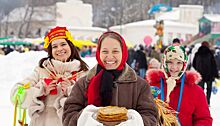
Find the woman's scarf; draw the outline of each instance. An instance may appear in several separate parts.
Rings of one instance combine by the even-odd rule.
[[[113,81],[117,79],[121,74],[125,66],[128,55],[127,48],[124,40],[118,33],[114,32],[106,32],[99,38],[97,50],[96,54],[96,58],[98,63],[96,74],[94,77],[92,77],[89,83],[88,90],[87,89],[88,104],[92,104],[96,106],[107,106],[111,104],[112,99],[112,95]],[[100,51],[101,39],[103,35],[107,35],[105,34],[114,34],[120,37],[121,41],[122,49],[122,59],[120,64],[117,69],[113,70],[106,70],[100,58]]]
[[[76,73],[78,73],[81,67],[80,66],[80,61],[75,59],[72,61],[68,62],[64,62],[57,60],[52,59],[48,59],[44,61],[43,64],[44,69],[47,71],[48,75],[47,77],[43,77],[43,79],[46,85],[48,85],[54,80],[58,81],[57,82],[57,84],[65,80],[65,79],[72,80],[76,81]],[[58,92],[56,87],[55,89],[50,91],[51,96],[52,95],[56,95]]]

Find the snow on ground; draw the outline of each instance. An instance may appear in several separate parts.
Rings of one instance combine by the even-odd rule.
[[[13,52],[5,56],[1,56],[0,54],[0,118],[1,126],[10,126],[13,124],[13,120],[14,110],[12,103],[10,101],[10,91],[14,84],[19,81],[26,77],[33,72],[33,71],[36,65],[37,66],[40,59],[47,56],[47,53],[43,51],[37,52],[36,52],[30,51],[32,52],[24,53]],[[213,116],[213,126],[220,126],[220,119],[219,121],[220,115],[220,104],[218,100],[219,100],[220,96],[220,90],[216,95],[212,95],[211,104],[211,109],[210,107],[212,118]],[[90,69],[92,67],[97,63],[95,57],[90,58],[90,57],[82,59],[89,65]]]

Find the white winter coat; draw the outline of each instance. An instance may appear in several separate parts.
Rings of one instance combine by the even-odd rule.
[[[59,85],[58,84],[57,89],[58,93],[54,95],[48,94],[45,93],[44,87],[45,83],[43,79],[46,78],[51,78],[51,76],[48,71],[53,71],[51,72],[59,74],[58,73],[68,76],[74,71],[79,71],[80,69],[80,61],[76,60],[74,60],[70,62],[66,62],[64,63],[60,61],[51,59],[51,63],[49,60],[45,60],[43,64],[48,70],[47,70],[44,68],[39,67],[39,66],[35,68],[34,73],[25,79],[21,82],[18,83],[12,88],[11,93],[11,101],[17,90],[18,85],[23,85],[29,82],[30,82],[30,88],[26,89],[26,94],[24,99],[22,103],[22,108],[27,108],[31,119],[30,125],[33,126],[62,126],[62,116],[64,103],[67,97],[62,93],[61,86]],[[71,91],[72,85],[76,82],[72,81],[71,80],[71,85],[68,89],[67,92],[68,95]],[[84,73],[77,74],[76,80],[83,76],[87,72],[82,72]],[[45,96],[43,100],[42,96]]]

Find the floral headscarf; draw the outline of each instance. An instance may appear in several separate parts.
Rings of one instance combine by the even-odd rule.
[[[183,62],[183,67],[179,74],[178,75],[179,78],[181,78],[181,77],[185,71],[187,66],[188,57],[186,53],[185,48],[182,46],[175,45],[174,47],[173,45],[168,47],[167,47],[164,52],[162,60],[162,64],[164,65],[162,65],[166,75],[164,76],[169,77],[170,77],[169,68],[168,70],[167,61],[168,61],[172,59],[177,59]]]

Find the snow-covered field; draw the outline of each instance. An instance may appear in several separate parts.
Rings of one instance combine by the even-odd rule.
[[[42,51],[40,52],[32,52],[24,53],[13,52],[6,56],[1,56],[0,54],[0,118],[1,126],[9,126],[13,125],[13,121],[14,109],[12,104],[10,101],[10,91],[12,87],[16,82],[20,81],[25,77],[32,73],[35,66],[37,66],[40,59],[47,56],[47,53]],[[219,100],[220,96],[220,90],[216,95],[212,95],[211,102],[211,109],[210,107],[212,118],[213,116],[213,126],[220,126],[220,104]],[[85,58],[84,60],[90,67],[90,68],[96,64],[96,61],[94,57],[92,58]]]

